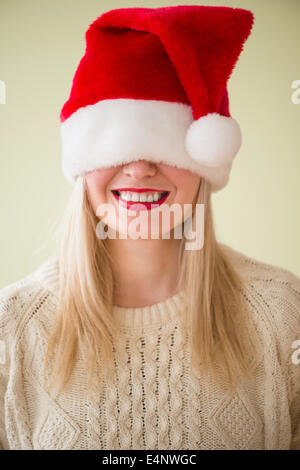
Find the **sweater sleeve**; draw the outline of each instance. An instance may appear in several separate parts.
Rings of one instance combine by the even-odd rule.
[[[292,434],[290,450],[300,450],[300,279],[292,274],[290,276],[291,280],[288,284],[288,307],[286,311],[287,315],[284,323],[284,327],[289,326],[286,335],[287,342],[286,343],[285,360],[289,395],[291,426],[291,436]]]
[[[290,412],[292,427],[292,440],[290,450],[300,450],[300,305],[299,310],[298,326],[292,339],[290,359],[289,372],[291,399]]]
[[[294,366],[295,368],[295,372],[297,371],[297,374],[295,373],[295,379],[298,383],[295,393],[295,395],[291,403],[290,411],[292,422],[292,440],[290,450],[300,450],[300,391],[299,387],[300,377],[299,371],[300,367],[300,363]],[[300,357],[300,352],[299,355]]]
[[[8,449],[7,448],[7,441],[6,432],[5,421],[4,400],[6,391],[7,379],[7,374],[5,368],[5,366],[2,362],[0,365],[0,450]],[[0,345],[2,353],[3,351],[3,343],[5,346],[5,344],[1,338],[1,343]]]
[[[24,296],[20,295],[20,291],[24,286],[26,291],[26,279],[16,282],[1,289],[0,290],[0,450],[10,450],[7,429],[7,422],[5,412],[5,398],[7,391],[7,386],[9,382],[10,373],[11,351],[18,321],[24,307],[25,301]]]
[[[7,305],[3,289],[0,292],[0,450],[8,450],[9,448],[6,432],[5,411],[5,396],[7,387],[9,371],[8,364],[8,349],[7,322],[9,313],[7,309]]]
[[[287,400],[289,420],[283,424],[282,432],[286,433],[290,436],[289,445],[290,450],[300,450],[300,344],[298,344],[300,337],[300,278],[293,274],[293,273],[282,268],[270,269],[267,277],[265,276],[263,283],[260,282],[261,289],[260,293],[262,299],[265,293],[268,307],[269,321],[272,328],[282,375],[283,375],[285,383],[285,390],[287,394]]]
[[[15,440],[15,435],[19,430],[15,428],[15,424],[11,423],[6,415],[6,397],[9,398],[10,390],[10,382],[14,375],[15,366],[16,348],[15,339],[21,323],[26,312],[32,301],[41,289],[41,278],[44,282],[44,278],[54,285],[53,289],[55,290],[56,272],[56,265],[50,264],[46,263],[46,270],[43,264],[40,269],[17,281],[0,289],[0,450],[10,450],[11,446],[11,440]],[[22,408],[20,403],[21,415],[22,413]],[[40,277],[43,273],[44,277]]]

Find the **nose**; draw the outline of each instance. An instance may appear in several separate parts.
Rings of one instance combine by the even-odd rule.
[[[155,175],[157,171],[157,167],[155,163],[145,160],[141,160],[137,161],[131,162],[123,166],[123,170],[124,174],[138,180],[143,178],[146,177],[150,177]]]

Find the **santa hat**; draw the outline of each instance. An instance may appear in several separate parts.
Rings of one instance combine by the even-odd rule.
[[[105,168],[143,159],[155,162],[160,162],[195,172],[210,182],[213,192],[221,189],[227,184],[233,160],[241,145],[241,132],[238,122],[230,116],[227,83],[253,25],[254,18],[252,12],[244,9],[212,6],[173,6],[160,8],[125,8],[112,10],[104,13],[91,24],[85,34],[86,50],[75,73],[70,94],[60,113],[62,144],[62,170],[67,179],[73,183],[77,176],[96,169]]]

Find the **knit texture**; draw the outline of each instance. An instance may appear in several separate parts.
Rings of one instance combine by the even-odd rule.
[[[114,351],[115,377],[105,383],[100,395],[87,396],[87,371],[80,354],[76,361],[69,390],[55,397],[46,392],[42,384],[43,361],[49,332],[57,303],[58,281],[58,259],[50,259],[28,276],[0,290],[0,448],[13,450],[30,449],[194,449],[300,449],[300,364],[294,364],[292,342],[300,339],[300,279],[287,270],[255,260],[223,244],[245,282],[243,293],[248,302],[255,327],[259,333],[260,343],[257,360],[254,365],[255,375],[233,393],[218,390],[210,380],[191,368],[188,335],[182,331],[180,325],[185,291],[180,292],[166,300],[151,306],[136,308],[113,307],[113,314],[121,326],[122,334],[114,339]]]

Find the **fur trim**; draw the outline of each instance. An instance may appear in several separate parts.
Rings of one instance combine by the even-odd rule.
[[[202,176],[210,181],[214,192],[224,187],[228,180],[231,165],[226,164],[216,168],[208,168],[196,162],[190,157],[185,148],[186,133],[193,121],[192,110],[189,105],[153,100],[109,99],[79,109],[61,124],[62,150],[62,169],[65,176],[71,183],[75,182],[76,176],[96,169],[116,166],[143,159],[153,161],[157,163],[161,162],[173,166],[189,170]]]

